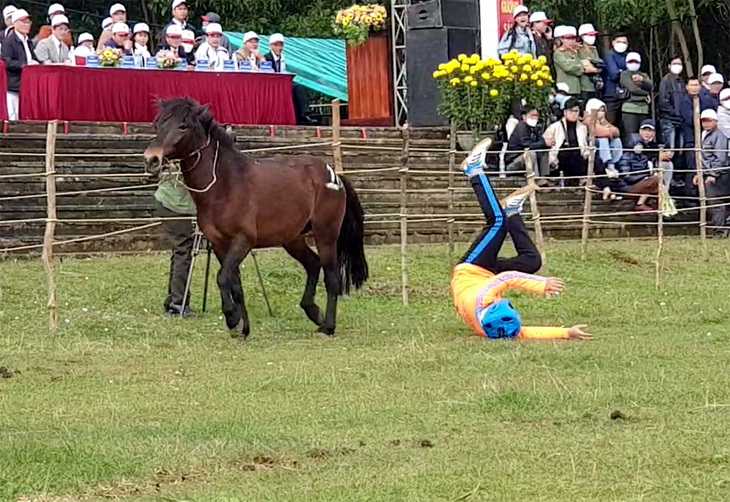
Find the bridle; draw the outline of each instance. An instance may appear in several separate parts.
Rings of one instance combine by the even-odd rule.
[[[198,165],[202,157],[202,152],[210,146],[211,141],[211,137],[209,134],[206,143],[201,147],[195,150],[183,158],[177,159],[168,159],[168,162],[177,164],[180,173],[184,174],[192,172]],[[210,190],[217,181],[217,165],[220,143],[217,139],[212,171],[213,178],[210,183],[203,189],[196,189],[188,186],[180,179],[181,184],[189,191],[197,193],[204,193]],[[186,170],[183,170],[182,165],[182,161],[186,160],[195,155],[198,155],[192,167]]]

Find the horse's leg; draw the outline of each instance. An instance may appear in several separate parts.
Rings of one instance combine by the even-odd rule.
[[[221,292],[222,308],[229,330],[233,330],[235,336],[242,335],[245,339],[251,331],[240,278],[240,264],[250,251],[250,246],[243,241],[238,240],[231,245],[226,252],[215,251],[221,263],[221,268],[218,274],[218,284]]]
[[[320,256],[320,262],[324,271],[324,280],[327,293],[327,304],[326,308],[325,319],[319,330],[326,335],[333,336],[335,332],[338,297],[341,293],[341,280],[337,258],[337,239],[333,238],[319,237],[315,232],[315,237]]]
[[[240,265],[243,260],[243,258],[235,267],[232,271],[232,286],[231,293],[233,301],[237,309],[237,314],[240,319],[239,323],[234,332],[237,337],[239,334],[243,335],[244,339],[250,334],[250,324],[245,301],[241,278],[241,270]]]
[[[319,307],[315,302],[316,289],[319,278],[321,268],[319,256],[306,244],[305,236],[301,236],[295,240],[284,245],[284,248],[291,256],[302,264],[307,274],[306,287],[300,305],[309,319],[318,326],[323,326],[324,318]]]

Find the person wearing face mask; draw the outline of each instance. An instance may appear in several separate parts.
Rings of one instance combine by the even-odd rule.
[[[547,177],[549,173],[549,158],[546,150],[552,146],[552,140],[544,140],[543,135],[543,128],[540,123],[540,113],[536,106],[526,105],[522,111],[522,119],[516,126],[509,139],[507,151],[505,155],[506,172],[525,171],[526,167],[526,155],[530,158],[532,165],[540,179],[536,180],[538,185],[544,185],[548,183]]]
[[[709,91],[709,85],[708,81],[711,75],[717,73],[716,68],[712,65],[707,64],[702,67],[700,72],[702,87],[703,85],[703,91],[705,92]]]
[[[549,126],[543,136],[547,144],[551,144],[549,155],[550,169],[554,172],[562,171],[564,175],[570,178],[566,181],[567,185],[578,185],[578,179],[573,177],[585,176],[587,172],[587,164],[591,150],[588,144],[588,128],[580,120],[581,108],[579,100],[571,97],[564,103],[563,118]]]
[[[513,12],[514,23],[512,27],[505,32],[498,44],[497,50],[500,57],[514,50],[523,55],[530,54],[537,58],[537,50],[533,34],[529,26],[529,9],[523,5],[518,5]]]
[[[727,195],[727,187],[729,175],[727,170],[728,164],[728,138],[718,129],[718,113],[711,109],[701,112],[701,126],[703,130],[701,137],[702,143],[701,147],[702,155],[703,181],[695,174],[692,181],[695,186],[704,181],[708,207],[713,226],[712,237],[727,237],[727,232],[724,228],[726,219],[726,207],[720,204],[726,201],[721,200]]]
[[[556,76],[556,82],[566,84],[569,90],[569,94],[573,96],[579,96],[581,89],[581,78],[587,71],[596,72],[596,69],[590,62],[581,60],[579,52],[580,48],[577,39],[577,31],[575,27],[567,26],[557,26],[554,31],[554,35],[556,42],[556,49],[554,55],[554,60]]]
[[[621,124],[621,109],[622,103],[619,97],[620,79],[621,73],[627,69],[626,64],[626,57],[629,45],[627,36],[623,33],[615,33],[612,38],[612,49],[605,54],[604,61],[605,65],[603,71],[604,89],[603,100],[606,104],[608,121],[614,124]]]
[[[653,84],[649,76],[645,73],[641,72],[641,56],[636,52],[630,52],[626,58],[627,70],[621,73],[620,85],[630,92],[629,98],[623,102],[621,110],[624,138],[626,144],[630,144],[632,135],[638,133],[640,125],[649,115]]]
[[[683,72],[683,63],[681,57],[675,57],[670,61],[668,73],[662,78],[659,88],[659,104],[658,102],[659,117],[662,140],[668,148],[675,148],[681,144],[679,131],[680,131],[682,121],[681,114],[681,105],[682,99],[685,94],[685,84],[681,75]]]
[[[606,173],[608,180],[603,177],[596,180],[600,188],[606,188],[600,184],[618,178],[618,170],[617,166],[623,154],[623,146],[620,137],[620,131],[607,119],[607,107],[603,101],[596,99],[591,99],[586,104],[583,123],[594,134],[597,150],[596,173],[600,175]]]
[[[543,56],[547,59],[549,68],[553,68],[553,38],[550,29],[552,22],[547,17],[544,11],[539,11],[531,14],[529,20],[535,42],[537,57]]]
[[[720,92],[719,99],[720,105],[717,110],[718,120],[718,128],[726,137],[730,138],[730,89],[724,89]]]
[[[597,97],[598,93],[603,90],[604,84],[601,74],[604,64],[595,45],[598,33],[592,24],[588,23],[580,26],[578,32],[581,42],[579,52],[581,61],[584,65],[584,74],[580,77],[581,98],[584,102]]]

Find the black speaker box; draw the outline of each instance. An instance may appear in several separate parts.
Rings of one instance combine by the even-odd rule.
[[[477,0],[426,0],[420,1],[412,0],[407,7],[407,25],[409,30],[440,28],[444,27],[457,28],[470,28],[475,30],[479,28],[479,8]]]
[[[408,119],[409,125],[416,127],[443,126],[448,124],[448,120],[437,112],[437,106],[440,101],[440,92],[436,82],[431,75],[437,70],[439,64],[447,62],[461,54],[470,55],[477,52],[479,31],[472,29],[449,28],[445,27],[433,29],[419,29],[413,30],[409,28],[406,34],[406,75],[407,83]]]

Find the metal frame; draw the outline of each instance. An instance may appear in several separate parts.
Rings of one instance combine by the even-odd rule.
[[[402,126],[408,122],[407,89],[406,60],[407,4],[409,0],[391,0],[391,31],[392,51],[393,73],[393,91],[395,126]]]

